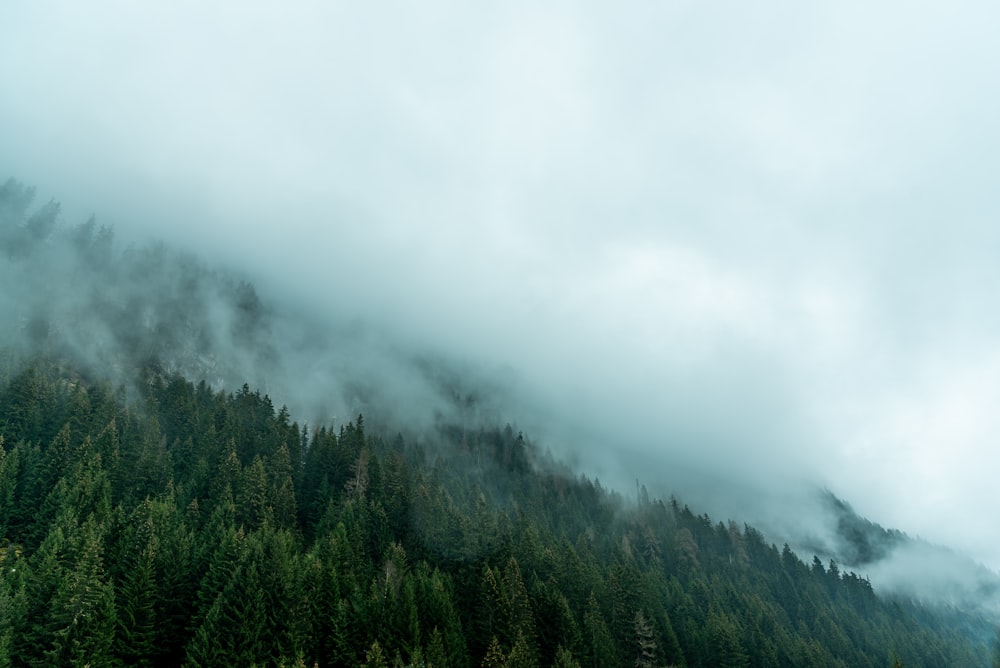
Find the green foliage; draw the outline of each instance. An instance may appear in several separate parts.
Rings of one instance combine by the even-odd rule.
[[[868,581],[832,562],[806,565],[789,548],[780,551],[753,528],[720,523],[641,492],[637,506],[548,460],[512,428],[459,429],[443,424],[419,446],[399,436],[384,441],[359,419],[340,428],[301,429],[248,386],[230,395],[154,370],[143,376],[130,400],[74,375],[65,364],[40,361],[18,371],[0,370],[0,431],[0,665],[377,666],[583,666],[882,666],[890,651],[908,666],[990,666],[993,648],[965,631],[985,626],[971,615],[948,627],[935,612],[908,602],[879,599]],[[242,289],[248,327],[256,321],[255,293]]]

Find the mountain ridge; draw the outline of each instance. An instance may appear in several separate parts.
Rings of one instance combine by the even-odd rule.
[[[161,246],[112,252],[112,233],[90,220],[76,228],[60,229],[54,201],[29,214],[30,190],[10,180],[0,190],[0,275],[11,288],[0,303],[5,320],[17,324],[5,333],[1,428],[6,441],[10,493],[20,496],[4,528],[16,539],[3,557],[36,574],[56,529],[74,537],[76,566],[52,578],[68,582],[96,565],[84,548],[100,546],[107,555],[105,576],[92,575],[110,598],[133,599],[124,563],[115,562],[114,513],[144,513],[141,491],[120,487],[122,476],[135,476],[160,513],[188,512],[192,503],[214,514],[211,520],[170,521],[197,534],[215,522],[240,550],[266,550],[267,541],[290,540],[301,547],[284,555],[293,562],[322,549],[320,535],[336,542],[340,525],[353,523],[372,545],[351,547],[359,574],[334,605],[374,614],[373,602],[358,601],[380,565],[400,570],[407,556],[435,565],[485,595],[497,611],[520,606],[520,621],[509,619],[492,633],[452,626],[442,657],[510,663],[593,660],[655,647],[647,658],[701,665],[834,665],[848,656],[869,662],[876,647],[889,643],[913,665],[941,665],[937,646],[985,665],[992,622],[973,603],[996,594],[994,574],[948,604],[946,615],[901,594],[878,600],[867,577],[840,568],[872,567],[921,542],[862,518],[829,491],[821,498],[835,527],[833,542],[816,542],[812,567],[749,525],[725,524],[637,489],[635,502],[557,462],[510,425],[504,385],[481,382],[487,374],[435,357],[406,353],[356,324],[328,331],[318,321],[296,322],[248,281],[223,274]],[[214,583],[194,579],[185,585],[198,591],[199,613],[152,643],[161,655],[195,662],[208,631],[223,632],[208,599],[230,589],[233,597],[253,595],[243,577],[262,577],[259,561],[231,553],[239,568]],[[403,625],[391,639],[364,627],[352,630],[365,641],[343,642],[337,651],[368,662],[386,646],[412,663],[432,649]],[[892,640],[891,622],[866,640],[856,625],[832,626],[856,641],[846,644],[828,633],[826,604],[853,619],[902,605],[905,635],[925,656]],[[607,597],[591,604],[577,582],[559,580],[545,550],[592,553],[602,575],[579,576]],[[377,468],[427,467],[413,479],[399,472],[397,482],[410,490],[403,500],[382,488],[380,508],[359,503]],[[112,620],[106,656],[124,660],[140,650],[121,645],[128,622]],[[615,592],[616,580],[650,577],[656,598]],[[585,646],[571,630],[587,624],[597,636],[604,623],[610,640]],[[5,594],[54,602],[23,579]],[[527,499],[547,499],[561,514],[525,513]],[[93,491],[80,486],[88,476],[108,489],[86,515]],[[555,610],[567,628],[542,632],[535,625]],[[780,577],[801,584],[820,604],[783,590]],[[274,659],[293,660],[290,640],[266,650]],[[139,470],[119,468],[124,447],[133,448]],[[270,395],[287,397],[299,407],[275,411]],[[478,603],[455,594],[452,608],[468,612]],[[50,471],[33,482],[25,472],[48,461]],[[8,644],[25,619],[7,616]],[[58,636],[38,641],[65,659]],[[778,643],[765,641],[768,623],[783,630]],[[283,515],[277,534],[267,527],[269,512]],[[793,628],[804,605],[816,615]],[[568,616],[558,609],[571,598],[579,608]],[[291,418],[311,414],[312,432]],[[714,656],[707,646],[715,643],[729,654]],[[403,586],[387,574],[381,586]],[[559,583],[546,592],[546,572]],[[492,528],[476,531],[472,517]],[[569,507],[576,507],[589,521],[574,517]],[[97,444],[101,462],[87,453]],[[462,571],[474,563],[484,572]],[[392,551],[405,544],[406,557]]]

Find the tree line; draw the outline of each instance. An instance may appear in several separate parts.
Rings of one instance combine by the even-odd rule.
[[[227,394],[147,364],[131,389],[84,377],[68,363],[39,357],[26,364],[7,355],[0,370],[0,665],[355,666],[581,666],[965,666],[990,665],[989,646],[979,636],[986,622],[968,614],[940,615],[913,602],[879,597],[866,579],[831,562],[804,562],[786,546],[778,548],[752,527],[714,521],[673,499],[651,499],[644,489],[630,500],[560,465],[510,426],[441,424],[420,438],[370,431],[361,416],[346,424],[304,427],[248,385]]]

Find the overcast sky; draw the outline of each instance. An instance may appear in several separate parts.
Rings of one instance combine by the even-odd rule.
[[[966,551],[999,569],[1000,379],[1000,86],[997,4],[988,2],[503,2],[336,3],[332,2],[7,2],[0,4],[0,180],[13,176],[62,201],[67,225],[95,213],[123,239],[163,238],[248,270],[316,311],[388,328],[409,343],[515,373],[525,394],[586,438],[548,446],[608,465],[625,449],[653,455],[677,470],[708,470],[770,493],[800,480],[827,486],[872,519]]]

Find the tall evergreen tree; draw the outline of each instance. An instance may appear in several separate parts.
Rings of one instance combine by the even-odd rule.
[[[108,665],[112,662],[116,617],[114,589],[106,576],[103,563],[103,544],[101,529],[92,515],[74,535],[71,543],[72,563],[58,583],[51,601],[47,635],[51,638],[45,653],[46,663],[58,666],[81,666]]]

